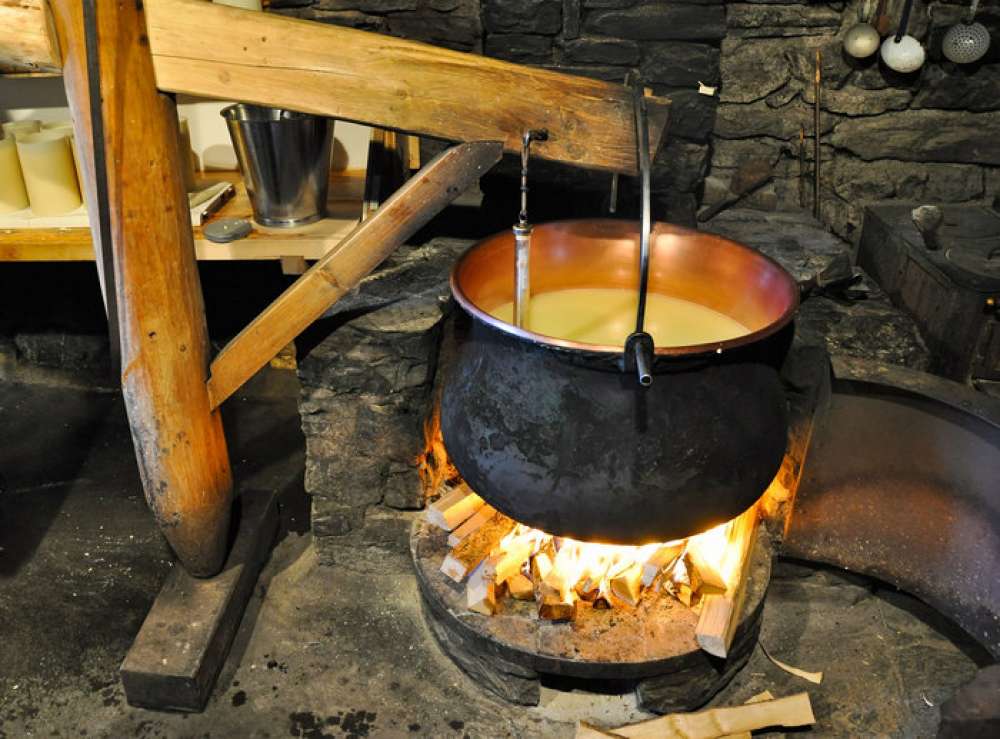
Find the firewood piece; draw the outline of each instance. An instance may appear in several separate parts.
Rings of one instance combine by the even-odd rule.
[[[765,655],[771,662],[784,671],[813,683],[820,684],[823,678],[823,672],[812,672],[790,665],[779,660],[772,656],[762,643],[760,643],[761,649]]]
[[[768,690],[764,690],[747,699],[744,703],[748,705],[750,704],[773,700],[775,699],[774,695]]]
[[[551,548],[546,548],[536,553],[531,562],[531,568],[532,578],[536,586],[540,586],[553,567]]]
[[[722,594],[713,594],[705,596],[695,634],[696,640],[700,647],[709,654],[722,658],[728,655],[745,598],[751,558],[750,554],[756,538],[758,517],[755,506],[743,514],[732,523],[730,535],[730,549],[726,554],[737,559],[738,565],[730,570],[736,573],[736,581]]]
[[[578,721],[576,726],[575,739],[614,739],[622,735],[605,730],[583,721]]]
[[[707,557],[704,551],[695,544],[689,547],[685,557],[685,563],[690,573],[696,573],[702,582],[721,591],[726,591],[727,585],[720,562],[713,561]]]
[[[450,532],[477,512],[486,503],[483,499],[472,491],[464,484],[446,493],[429,507],[426,514],[426,520],[433,525]]]
[[[486,573],[485,562],[476,567],[470,576],[466,588],[467,608],[472,611],[486,615],[492,615],[496,612],[497,604],[495,580]]]
[[[661,547],[643,564],[642,571],[642,586],[649,587],[660,573],[674,563],[677,558],[681,555],[684,549],[683,543],[678,543],[674,544],[667,544]]]
[[[574,589],[583,572],[584,564],[579,554],[579,548],[577,544],[564,544],[559,550],[552,562],[552,567],[543,580],[541,591],[543,595],[547,594],[558,595],[561,600],[567,602],[571,599],[575,600]]]
[[[815,721],[808,694],[801,693],[785,698],[731,707],[715,708],[694,713],[680,713],[670,714],[639,723],[613,729],[614,733],[629,739],[714,739],[772,726],[793,727],[812,725]]]
[[[553,621],[571,621],[575,619],[578,601],[574,593],[571,592],[565,599],[558,595],[549,593],[543,595],[538,606],[538,614],[540,618]]]
[[[442,564],[441,571],[447,576],[456,582],[460,582],[485,559],[501,540],[515,525],[514,521],[501,513],[497,512],[476,531],[466,538],[450,552]]]
[[[496,510],[488,504],[485,504],[465,521],[449,533],[448,540],[449,547],[455,547],[464,539],[477,530],[496,513]]]
[[[631,606],[637,606],[641,594],[643,569],[639,563],[634,563],[620,571],[610,579],[610,588],[613,595]]]
[[[485,563],[486,575],[492,577],[498,583],[502,583],[520,572],[522,566],[530,557],[534,547],[534,541],[526,537],[515,538],[504,549],[490,556]]]
[[[529,601],[534,599],[534,585],[530,577],[522,573],[518,573],[506,580],[506,584],[511,597],[518,600]]]

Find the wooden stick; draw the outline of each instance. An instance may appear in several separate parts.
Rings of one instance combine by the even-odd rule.
[[[808,694],[801,693],[785,698],[732,707],[715,708],[695,713],[683,713],[669,714],[652,720],[614,729],[614,733],[629,739],[712,739],[773,726],[794,727],[812,725],[815,721]]]
[[[54,23],[45,0],[0,0],[0,71],[39,72],[58,72],[63,65]]]
[[[578,721],[576,725],[575,739],[614,739],[622,735],[605,730],[583,721]]]
[[[495,580],[485,571],[485,561],[472,572],[469,578],[466,589],[467,606],[469,610],[490,616],[496,613],[497,607]]]
[[[672,565],[683,552],[684,548],[684,543],[678,543],[665,545],[659,549],[643,563],[642,570],[642,586],[649,587],[653,582],[660,572]]]
[[[505,547],[506,551],[497,552],[488,559],[484,566],[487,576],[492,576],[497,583],[502,583],[520,572],[522,567],[532,554],[535,542],[527,537],[521,537],[511,542]]]
[[[473,570],[485,560],[503,537],[512,530],[515,524],[513,520],[498,512],[488,521],[451,551],[442,564],[441,571],[447,576],[456,582],[460,582]]]
[[[534,599],[534,585],[530,577],[522,573],[518,573],[506,580],[506,584],[511,597],[520,600],[526,601]]]
[[[448,538],[448,546],[453,547],[457,546],[461,541],[478,529],[496,513],[495,509],[487,504],[483,504],[475,513],[459,526],[451,531]]]
[[[610,588],[613,595],[631,606],[636,606],[640,599],[642,583],[642,567],[638,563],[634,563],[613,576],[610,580]]]
[[[821,51],[818,47],[815,51],[814,100],[814,182],[813,205],[813,215],[817,220],[820,215],[821,154],[821,130]]]
[[[577,611],[578,599],[575,593],[571,592],[564,597],[556,593],[547,593],[542,595],[538,605],[538,613],[540,618],[553,621],[571,621],[575,619]]]
[[[739,565],[734,569],[738,574],[734,583],[722,594],[713,594],[705,596],[695,635],[697,643],[704,651],[721,658],[727,657],[738,623],[741,610],[745,601],[750,566],[752,559],[751,553],[756,539],[758,518],[756,505],[733,521],[730,539],[732,550],[738,553]]]
[[[213,407],[217,407],[276,354],[286,344],[355,286],[393,251],[497,162],[502,154],[499,142],[476,142],[452,147],[431,161],[393,195],[370,218],[355,229],[283,293],[224,348],[212,363],[208,385]],[[231,8],[200,2],[182,9],[197,17],[205,11]]]
[[[425,514],[425,519],[431,524],[449,532],[469,518],[485,505],[485,501],[463,484],[446,493],[436,501],[430,505]]]
[[[308,112],[455,141],[500,140],[509,152],[520,152],[522,133],[528,129],[547,129],[549,140],[532,148],[533,155],[581,166],[637,174],[635,135],[631,92],[622,85],[544,70],[362,31],[189,0],[146,0],[149,41],[156,64],[158,83],[162,89],[204,97],[237,100]],[[664,129],[669,101],[651,96],[648,100],[651,142],[655,148]]]
[[[206,385],[209,345],[186,194],[182,186],[177,113],[172,98],[156,90],[141,4],[96,0],[97,31],[111,243],[100,246],[111,251],[116,278],[114,286],[119,315],[123,396],[146,498],[163,533],[187,571],[196,576],[211,576],[220,569],[226,553],[232,490],[232,479],[221,418],[211,405]],[[85,175],[91,180],[94,172],[94,142],[89,120],[85,37],[81,3],[76,0],[54,0],[54,13],[67,55],[67,94],[75,123],[75,136]]]

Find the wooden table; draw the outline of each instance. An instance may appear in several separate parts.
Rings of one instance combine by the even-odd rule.
[[[283,260],[287,270],[294,261],[317,260],[356,226],[360,217],[364,185],[364,171],[353,170],[331,174],[327,219],[296,228],[268,228],[255,223],[253,232],[245,239],[222,244],[209,241],[204,237],[202,227],[193,228],[197,260],[225,261],[238,260]],[[0,262],[47,262],[94,261],[90,232],[88,228],[55,228],[51,229],[0,229]],[[246,190],[237,172],[218,172],[205,175],[206,182],[225,180],[235,183],[236,194],[215,213],[206,220],[206,224],[221,218],[251,218],[251,209]]]

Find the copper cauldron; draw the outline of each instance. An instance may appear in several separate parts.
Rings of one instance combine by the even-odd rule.
[[[751,332],[735,339],[706,345],[655,348],[652,386],[641,388],[634,373],[623,371],[623,347],[585,344],[540,335],[493,318],[489,310],[512,300],[514,280],[514,236],[507,231],[473,245],[456,264],[451,279],[452,294],[471,319],[446,378],[442,403],[442,430],[449,455],[468,484],[492,505],[516,520],[552,533],[584,540],[636,544],[681,538],[737,516],[761,495],[778,470],[786,445],[788,410],[778,371],[790,345],[800,290],[790,275],[778,264],[753,249],[723,238],[658,222],[652,232],[649,290],[706,305],[743,323]],[[638,226],[633,221],[583,220],[536,225],[531,246],[531,284],[534,293],[577,287],[635,287],[638,281]]]

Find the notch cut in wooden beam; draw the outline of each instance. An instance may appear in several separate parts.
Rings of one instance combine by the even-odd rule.
[[[58,72],[62,66],[62,59],[53,20],[46,0],[0,0],[0,71],[31,72]]]
[[[211,364],[208,386],[212,407],[216,408],[321,314],[352,289],[393,251],[500,160],[502,150],[500,142],[465,143],[450,148],[431,161],[408,181],[367,220],[359,225],[273,302],[222,350]]]
[[[531,151],[538,156],[583,167],[634,174],[637,170],[632,92],[623,85],[554,72],[368,32],[190,0],[145,0],[148,32],[159,88],[174,92],[281,107],[455,141],[502,140],[505,150],[519,153],[525,129],[547,129],[548,141],[535,143]],[[665,126],[669,101],[649,95],[647,102],[651,147],[655,152]]]

